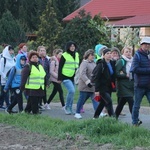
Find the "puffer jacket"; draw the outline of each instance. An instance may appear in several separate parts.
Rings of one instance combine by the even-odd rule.
[[[137,51],[139,55],[135,54],[133,59],[133,63],[132,64],[131,69],[134,74],[134,84],[135,88],[137,86],[143,88],[150,88],[150,59],[148,55],[149,54],[145,52],[145,51],[141,49]]]
[[[79,80],[78,87],[79,91],[92,92],[96,91],[95,90],[94,86],[91,88],[88,87],[88,84],[92,82],[90,80],[92,72],[94,68],[96,65],[94,61],[85,60],[84,59],[80,65],[79,72]]]

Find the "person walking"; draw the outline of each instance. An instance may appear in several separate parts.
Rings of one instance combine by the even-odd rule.
[[[50,84],[49,80],[50,76],[50,70],[49,72],[50,66],[50,62],[46,56],[46,47],[42,46],[39,46],[37,49],[37,51],[39,55],[39,62],[43,67],[46,73],[46,77],[45,80],[46,78],[45,85],[45,89],[44,87],[45,94],[42,98],[41,96],[41,100],[39,102],[39,107],[41,110],[46,109],[50,109],[49,105],[47,103],[47,92],[46,88],[48,88]],[[44,106],[42,105],[42,101],[43,99]]]
[[[65,104],[64,100],[63,91],[61,84],[58,80],[58,71],[60,59],[62,55],[63,51],[62,49],[55,49],[54,52],[54,56],[51,57],[50,70],[50,81],[51,81],[53,85],[53,89],[51,94],[50,95],[48,100],[47,103],[50,104],[50,103],[53,99],[57,92],[59,92],[59,96],[61,104],[63,109],[65,109]]]
[[[7,78],[7,74],[14,65],[15,67],[15,62],[16,64],[15,60],[14,49],[12,46],[9,45],[5,47],[3,51],[3,56],[0,61],[1,63],[0,67],[1,81],[1,88],[0,103],[0,108],[3,109],[4,109],[9,106],[10,105],[9,98],[9,91],[5,92],[4,93],[4,88],[6,84]],[[4,100],[6,104],[6,107],[4,105]]]
[[[110,116],[114,116],[114,112],[112,103],[111,94],[111,93],[115,87],[115,64],[111,59],[111,50],[107,48],[103,52],[103,59],[98,61],[97,64],[99,68],[97,74],[96,72],[95,83],[95,95],[96,99],[101,97],[100,102],[94,114],[94,119],[99,118],[99,116],[102,111],[104,107],[105,106],[108,112],[109,117]]]
[[[29,62],[29,64],[25,65],[26,66],[22,69],[21,76],[21,85],[20,87],[21,91],[25,91],[25,92],[28,97],[27,104],[25,110],[26,113],[38,114],[40,113],[39,110],[38,104],[40,99],[45,95],[45,90],[44,92],[45,84],[45,78],[46,74],[43,67],[39,62],[39,56],[37,52],[35,51],[31,51],[28,58]]]
[[[77,50],[77,47],[75,43],[76,42],[70,41],[66,43],[66,52],[63,53],[61,58],[60,60],[58,72],[58,81],[63,82],[63,84],[67,90],[67,92],[68,92],[66,97],[65,112],[67,115],[74,114],[75,114],[72,107],[74,98],[75,90],[74,79],[75,73],[79,65],[79,55],[76,50]]]
[[[4,88],[4,92],[7,92],[10,88],[11,97],[11,101],[12,103],[7,107],[5,111],[8,113],[15,113],[17,112],[13,110],[14,106],[18,103],[18,108],[20,109],[18,109],[20,113],[23,111],[23,100],[22,91],[20,90],[21,78],[21,72],[23,67],[25,66],[26,62],[26,56],[22,54],[18,54],[16,58],[16,65],[11,69],[9,74],[8,79]]]
[[[134,94],[135,94],[133,107],[132,114],[132,123],[134,126],[138,126],[143,122],[139,120],[139,111],[142,99],[144,95],[148,98],[147,99],[149,102],[150,104],[150,51],[149,53],[150,47],[150,37],[143,37],[140,44],[140,49],[136,51],[134,56],[133,61],[131,68],[131,71],[134,75]]]
[[[94,100],[94,93],[95,89],[94,86],[92,86],[91,80],[90,80],[92,72],[96,65],[94,61],[94,50],[90,49],[86,51],[84,55],[84,58],[81,64],[80,63],[79,72],[79,78],[78,89],[80,93],[79,96],[76,108],[76,113],[74,117],[78,119],[81,119],[82,117],[80,113],[82,106],[84,105],[88,98],[92,98],[91,99],[93,103],[93,107],[95,111],[96,110],[99,103],[98,102]]]
[[[134,99],[133,101],[134,91],[134,81],[130,78],[131,76],[130,70],[132,61],[133,61],[132,53],[132,49],[128,47],[126,47],[122,49],[122,54],[121,59],[118,60],[116,64],[116,68],[117,88],[117,97],[119,98],[119,102],[117,106],[115,112],[116,118],[117,120],[123,108],[127,101],[129,105],[130,114],[131,113],[132,115],[132,110]]]

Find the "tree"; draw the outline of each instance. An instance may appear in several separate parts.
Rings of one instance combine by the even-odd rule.
[[[81,10],[77,16],[68,23],[67,24],[61,35],[61,40],[59,41],[63,42],[63,44],[67,42],[67,41],[72,40],[78,45],[78,50],[80,54],[80,59],[82,59],[84,52],[89,49],[94,49],[95,45],[99,43],[100,39],[106,39],[104,33],[99,31],[95,28],[94,29],[91,23],[92,18],[90,14],[85,12],[85,10]],[[104,21],[99,17],[97,16],[93,18],[93,20],[98,21],[101,26],[105,26],[104,23]],[[107,40],[104,41],[107,42]],[[61,45],[63,46],[65,45]]]
[[[80,0],[52,0],[52,8],[53,6],[56,12],[58,21],[62,23],[62,19],[73,12],[74,11],[80,7]]]
[[[0,21],[0,32],[1,34],[0,39],[0,43],[5,43],[13,45],[11,46],[16,46],[20,43],[25,41],[26,39],[24,30],[22,29],[18,21],[15,20],[10,11],[8,11],[2,15],[2,19]]]
[[[53,7],[51,5],[51,0],[49,0],[47,4],[46,8],[42,14],[40,18],[41,23],[40,24],[38,28],[37,35],[38,36],[37,41],[37,45],[46,45],[48,47],[48,51],[51,51],[52,54],[52,52],[55,47],[56,44],[57,46],[57,41],[61,32],[62,28],[56,17],[56,14]]]

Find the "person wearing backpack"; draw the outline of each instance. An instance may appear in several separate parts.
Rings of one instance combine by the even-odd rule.
[[[107,48],[103,52],[103,59],[99,60],[97,63],[97,72],[95,72],[95,82],[94,80],[95,86],[95,99],[98,100],[99,98],[100,102],[94,114],[93,120],[94,119],[99,118],[99,116],[102,111],[104,107],[105,106],[108,112],[109,117],[110,116],[114,116],[113,104],[112,103],[111,94],[115,87],[115,64],[111,59],[111,50]]]
[[[5,110],[5,112],[10,113],[8,114],[15,113],[17,112],[13,110],[13,108],[18,102],[18,109],[20,113],[23,111],[23,100],[22,91],[20,90],[21,78],[21,72],[26,63],[26,56],[22,54],[18,54],[16,57],[16,64],[10,71],[9,76],[8,74],[8,79],[4,88],[4,92],[7,92],[10,88],[11,98],[11,102],[12,102]]]
[[[50,70],[50,81],[51,81],[53,85],[53,89],[50,95],[47,103],[50,104],[50,103],[53,99],[54,97],[57,93],[58,91],[59,95],[59,96],[63,111],[65,109],[65,105],[63,91],[61,84],[58,80],[58,71],[60,59],[62,55],[63,51],[62,49],[55,49],[53,53],[55,55],[51,57]]]
[[[11,45],[9,45],[5,47],[3,51],[3,56],[0,61],[1,65],[0,66],[1,82],[1,88],[0,103],[0,108],[3,109],[4,109],[9,106],[10,105],[9,98],[9,91],[5,92],[4,93],[4,89],[7,79],[7,71],[8,73],[10,69],[14,66],[15,66],[15,62],[16,64],[15,60],[14,49]],[[4,105],[4,100],[6,104],[6,107]]]
[[[78,89],[80,93],[79,96],[76,108],[76,113],[74,117],[78,119],[81,119],[82,117],[80,113],[80,111],[83,105],[84,105],[88,98],[90,98],[92,101],[94,110],[96,110],[99,103],[98,102],[94,100],[94,93],[95,89],[91,82],[91,76],[92,72],[96,65],[94,61],[94,50],[90,49],[86,51],[84,55],[84,58],[80,65],[79,70],[79,78]]]
[[[134,102],[132,112],[132,123],[134,126],[138,126],[143,122],[139,120],[139,111],[142,99],[144,95],[148,98],[147,99],[149,102],[150,104],[150,37],[143,37],[140,43],[140,47],[139,50],[137,50],[133,58],[133,61],[131,66],[131,70],[130,70],[134,75]]]
[[[116,118],[117,120],[123,108],[127,101],[128,103],[130,112],[132,115],[132,110],[134,99],[133,101],[134,91],[134,81],[130,79],[130,72],[131,64],[133,60],[132,55],[132,49],[128,47],[126,47],[122,49],[122,55],[120,59],[116,62],[116,67],[117,89],[117,97],[119,98],[119,102],[117,106],[115,112]]]

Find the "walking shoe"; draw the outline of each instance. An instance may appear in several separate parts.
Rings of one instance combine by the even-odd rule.
[[[44,110],[46,109],[41,105],[39,105],[39,110],[43,111]]]
[[[77,119],[82,119],[82,116],[78,113],[77,113],[73,116]]]
[[[75,110],[74,112],[71,108],[70,111],[73,116],[74,114],[75,116]]]
[[[0,106],[0,109],[5,110],[7,108],[4,106]]]
[[[51,109],[48,103],[47,102],[44,106],[44,108],[50,110]]]
[[[98,117],[105,117],[109,115],[106,113],[101,112],[100,116]]]
[[[126,116],[126,114],[121,112],[120,115],[122,116]]]
[[[83,108],[81,108],[80,113],[84,113],[85,112]]]
[[[66,108],[64,109],[65,111],[66,116],[67,115],[71,115],[71,112],[69,108],[68,107],[64,107]]]
[[[133,126],[137,127],[141,125],[142,123],[141,119],[140,121],[139,119],[137,124],[133,124]]]
[[[18,111],[9,110],[7,107],[5,110],[5,112],[10,114],[14,113],[18,113]]]

